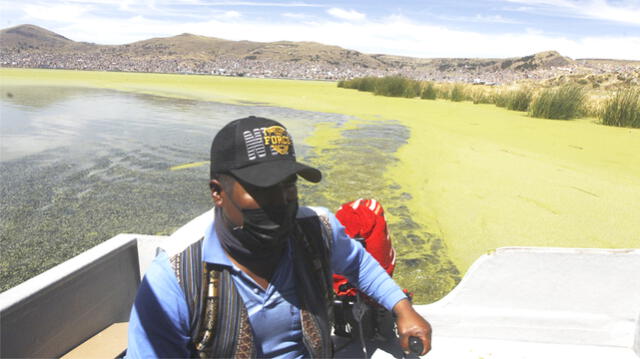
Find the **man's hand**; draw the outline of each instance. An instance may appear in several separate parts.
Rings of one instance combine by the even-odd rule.
[[[396,316],[396,323],[401,347],[405,353],[409,353],[409,337],[413,336],[418,338],[422,341],[423,347],[422,353],[417,353],[420,355],[424,355],[431,350],[431,336],[432,332],[431,325],[421,316],[414,310],[409,300],[403,299],[396,304],[393,308],[393,311]]]

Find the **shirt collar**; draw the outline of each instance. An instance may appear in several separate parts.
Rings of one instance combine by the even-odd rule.
[[[226,266],[234,268],[233,264],[227,256],[222,248],[216,233],[215,228],[213,220],[207,228],[205,232],[205,237],[203,247],[203,260],[208,263]]]

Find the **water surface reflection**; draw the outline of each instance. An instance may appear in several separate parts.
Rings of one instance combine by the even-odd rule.
[[[230,120],[253,114],[278,119],[287,124],[294,136],[300,154],[303,158],[309,149],[303,142],[318,121],[344,122],[348,119],[341,115],[321,114],[263,106],[239,106],[130,94],[104,90],[85,89],[20,87],[3,87],[0,113],[0,203],[2,215],[0,222],[0,242],[2,253],[0,274],[2,289],[6,289],[119,233],[126,232],[157,234],[168,233],[209,208],[211,204],[207,188],[208,165],[171,172],[170,167],[191,162],[208,160],[210,141],[217,130]]]

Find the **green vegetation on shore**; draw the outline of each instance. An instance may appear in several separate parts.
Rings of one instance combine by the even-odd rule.
[[[399,76],[388,76],[383,78],[371,77],[356,78],[351,80],[338,81],[338,87],[344,88],[357,89],[358,91],[371,92],[378,96],[399,97],[412,98],[420,96],[422,92],[422,82]]]
[[[531,116],[540,118],[569,120],[580,116],[585,96],[583,87],[572,85],[564,85],[558,88],[543,89],[531,104],[530,109]]]
[[[495,102],[496,106],[505,108],[509,110],[527,112],[531,103],[533,96],[532,91],[528,88],[520,88],[518,89],[508,90],[500,92],[495,95]],[[491,103],[491,96],[484,96],[489,100],[482,103]]]
[[[439,97],[434,100],[375,96],[368,92],[346,91],[329,82],[147,74],[37,70],[0,69],[0,74],[5,84],[92,87],[172,97],[240,104],[258,103],[304,110],[345,114],[366,121],[397,121],[410,130],[407,142],[397,150],[381,178],[373,178],[361,183],[349,183],[349,170],[324,177],[324,191],[337,193],[343,186],[364,187],[375,181],[399,186],[399,192],[408,194],[387,205],[392,234],[402,225],[423,227],[436,238],[423,247],[420,229],[416,238],[408,237],[399,258],[413,256],[426,261],[441,247],[463,274],[472,262],[487,251],[504,246],[546,246],[624,248],[636,247],[640,229],[636,221],[640,216],[640,130],[602,126],[589,119],[570,121],[550,121],[529,117],[526,113],[507,110],[490,105],[446,101]],[[329,126],[331,130],[320,132],[306,141],[315,147],[339,146],[340,141],[368,141],[382,151],[387,151],[384,138],[369,138],[354,131]],[[417,284],[430,281],[430,274],[421,273],[408,261],[396,270],[408,276],[400,284],[409,287],[413,276]],[[397,214],[401,207],[406,209],[414,223],[403,223]],[[435,88],[451,93],[453,85],[433,84]],[[492,91],[497,90],[487,86],[474,86]]]
[[[607,100],[601,113],[600,117],[605,125],[624,127],[631,127],[640,128],[640,88],[620,90],[612,97]]]
[[[635,120],[638,109],[638,95],[640,88],[634,87],[606,93],[608,99],[604,105],[600,99],[602,91],[598,91],[596,98],[590,97],[585,83],[579,81],[575,83],[570,82],[550,87],[545,87],[541,85],[526,84],[504,88],[480,85],[472,85],[457,83],[437,83],[413,80],[397,76],[369,77],[357,78],[338,82],[338,87],[370,92],[383,96],[413,98],[417,97],[430,100],[441,99],[446,99],[454,102],[471,101],[475,104],[492,104],[514,111],[528,112],[531,117],[568,120],[579,118],[583,116],[598,117],[604,125],[640,128],[640,120]]]

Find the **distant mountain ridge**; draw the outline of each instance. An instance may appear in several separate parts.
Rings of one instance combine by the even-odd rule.
[[[339,47],[312,42],[297,42],[285,41],[271,42],[233,41],[191,34],[183,34],[171,37],[150,39],[123,45],[101,45],[71,40],[63,36],[34,25],[22,25],[0,30],[0,65],[4,66],[147,72],[191,73],[246,76],[299,78],[335,80],[358,76],[398,74],[421,79],[450,80],[469,80],[473,77],[503,81],[513,78],[526,77],[526,74],[562,68],[577,68],[577,62],[554,51],[549,51],[518,58],[496,59],[440,58],[428,59],[379,54],[367,54]],[[582,66],[591,60],[581,60]]]

